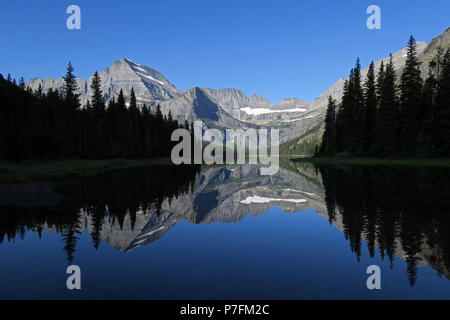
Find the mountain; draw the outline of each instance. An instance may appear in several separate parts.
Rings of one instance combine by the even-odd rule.
[[[435,38],[428,45],[425,41],[420,41],[416,43],[418,59],[421,64],[422,77],[426,77],[428,72],[428,63],[436,56],[438,46],[442,47],[444,51],[450,47],[450,27],[443,34]],[[311,109],[321,109],[325,110],[328,102],[328,98],[331,94],[334,99],[340,102],[343,92],[343,86],[346,79],[341,78],[311,103]],[[406,48],[392,54],[394,67],[397,72],[398,79],[405,64],[406,58]],[[374,62],[376,74],[377,74],[382,60],[385,65],[389,62],[390,57],[388,56],[380,60]],[[367,77],[368,67],[360,71],[363,83]]]
[[[340,102],[342,97],[344,83],[346,79],[341,78],[323,93],[319,97],[312,101],[311,105],[311,109],[317,109],[325,111],[328,103],[328,98],[330,95],[338,102]],[[405,64],[406,58],[406,48],[392,54],[394,68],[397,70],[401,70]],[[375,70],[377,75],[382,61],[386,65],[389,61],[390,57],[388,56],[378,61],[374,61]],[[417,42],[417,52],[419,56],[426,50],[427,46],[427,42]],[[362,83],[367,79],[368,67],[361,71],[361,75]]]
[[[171,99],[179,96],[184,93],[179,90],[158,71],[125,58],[114,62],[113,65],[108,67],[103,71],[99,73],[102,81],[102,90],[107,101],[114,96],[118,96],[121,89],[125,90],[123,91],[127,98],[133,86],[139,104],[149,103],[150,101]],[[27,84],[31,89],[36,90],[41,85],[44,92],[48,91],[48,89],[61,90],[64,82],[63,78],[59,78],[53,80],[49,78],[44,80],[40,78],[34,78]],[[81,79],[77,79],[81,101],[83,105],[90,99],[92,92],[90,85],[92,82],[92,76],[88,81]]]
[[[420,67],[423,79],[427,76],[429,67],[428,63],[435,58],[438,48],[441,47],[444,53],[450,46],[450,28],[447,28],[445,32],[434,39],[428,44],[422,41],[416,43],[418,59],[420,63]],[[322,120],[326,110],[330,94],[339,104],[342,98],[345,79],[341,78],[317,98],[311,102],[310,110],[322,115]],[[405,48],[393,54],[393,62],[397,75],[397,80],[399,80],[406,60],[406,48]],[[305,139],[299,135],[299,137],[290,145],[291,149],[295,149],[294,145],[303,145],[311,141],[305,141]],[[386,66],[386,64],[390,59],[388,55],[387,57],[374,62],[376,74],[377,74],[382,60]],[[312,126],[313,127],[302,126],[302,130],[298,130],[297,132],[307,132],[300,135],[305,136],[312,136],[307,134],[312,130],[316,130],[316,127]],[[366,68],[361,71],[362,81],[364,82],[367,77],[368,68]]]
[[[421,67],[422,75],[427,75],[428,71],[428,63],[434,59],[436,54],[439,47],[441,47],[444,53],[448,49],[450,48],[450,28],[448,28],[444,33],[433,39],[423,52],[419,57],[421,63]]]
[[[345,79],[341,78],[312,102],[303,101],[297,98],[285,98],[278,104],[273,104],[263,96],[255,94],[249,97],[243,92],[234,88],[213,89],[196,87],[183,92],[177,88],[159,72],[151,68],[125,58],[117,61],[100,73],[102,81],[102,89],[107,100],[118,95],[123,88],[126,100],[133,86],[138,102],[141,106],[145,103],[154,109],[159,104],[163,113],[167,115],[170,111],[173,117],[181,121],[203,120],[208,127],[237,128],[276,128],[280,130],[280,139],[282,143],[304,136],[312,137],[308,133],[322,124],[326,110],[328,98],[331,95],[339,103],[342,97]],[[428,63],[434,56],[439,45],[446,50],[450,45],[450,28],[429,43],[417,41],[417,51],[423,75],[427,74]],[[28,85],[35,91],[40,84],[45,91],[51,88],[61,90],[63,83],[63,78],[44,80],[37,78],[31,80]],[[91,95],[90,84],[92,77],[87,81],[78,78],[82,104],[86,103]],[[398,74],[402,71],[406,58],[406,48],[393,54],[393,62]],[[389,56],[374,62],[377,73],[382,60],[385,64],[390,60]],[[366,79],[368,68],[361,71],[362,81]],[[297,139],[296,143],[304,143],[303,139]]]
[[[236,128],[256,128],[278,126],[281,130],[281,140],[290,138],[283,135],[283,126],[297,120],[301,116],[308,113],[309,102],[294,98],[287,98],[277,105],[272,104],[265,98],[256,94],[249,97],[241,91],[233,88],[225,89],[200,88],[196,87],[183,92],[177,88],[159,72],[151,68],[125,58],[114,62],[112,66],[99,73],[102,80],[102,88],[106,101],[119,94],[120,90],[123,90],[127,102],[132,88],[134,88],[138,104],[142,106],[144,102],[154,110],[157,105],[161,105],[161,110],[166,116],[170,111],[172,116],[180,122],[198,120],[204,121],[207,127]],[[64,83],[63,78],[42,80],[41,78],[33,78],[27,85],[33,90],[37,90],[40,84],[44,93],[50,89],[61,91]],[[93,94],[90,85],[92,81],[92,76],[89,80],[77,79],[81,102],[84,106]]]

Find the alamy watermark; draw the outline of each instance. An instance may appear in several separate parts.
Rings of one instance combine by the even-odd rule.
[[[217,129],[208,129],[203,132],[203,123],[200,121],[194,121],[194,136],[192,141],[191,133],[186,129],[177,129],[172,134],[171,140],[175,142],[180,142],[172,149],[171,156],[172,162],[177,165],[184,164],[206,164],[210,165],[215,164],[261,164],[261,175],[273,175],[277,173],[279,169],[279,129],[270,129],[270,157],[268,154],[268,139],[269,133],[267,129],[261,129],[257,131],[254,129],[225,129],[225,136],[223,132]],[[245,159],[248,153],[248,161]],[[209,143],[205,147],[205,142]]]
[[[66,21],[66,25],[69,30],[80,30],[81,28],[81,10],[79,6],[77,5],[71,5],[67,7],[66,13],[70,15],[67,19]]]
[[[379,6],[377,5],[370,5],[367,9],[366,14],[371,14],[368,18],[366,22],[366,25],[368,29],[372,30],[377,29],[377,30],[381,29],[381,10]]]
[[[67,278],[66,285],[69,290],[81,290],[81,270],[79,266],[75,265],[71,265],[66,269],[66,273],[71,275]]]
[[[366,282],[366,285],[369,290],[375,290],[373,289],[380,290],[381,288],[381,270],[379,266],[375,265],[370,265],[367,269],[367,274],[370,274]]]

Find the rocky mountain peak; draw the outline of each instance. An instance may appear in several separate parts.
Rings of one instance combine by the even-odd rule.
[[[126,100],[129,100],[129,95],[133,87],[139,104],[148,103],[154,100],[165,100],[174,98],[184,94],[179,90],[159,72],[149,67],[136,63],[128,58],[124,58],[116,61],[111,65],[99,73],[102,82],[102,90],[107,101],[114,96],[118,96],[122,88],[124,92]],[[40,78],[33,78],[28,84],[32,90],[36,90],[41,84],[43,92],[47,92],[50,88],[54,90],[61,90],[63,86],[64,82],[63,78],[41,80]],[[90,86],[92,79],[92,75],[87,81],[83,79],[77,79],[82,104],[85,104],[90,98],[92,94]]]

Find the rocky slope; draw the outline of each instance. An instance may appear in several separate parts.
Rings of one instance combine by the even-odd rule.
[[[102,81],[102,90],[105,95],[105,99],[108,100],[114,96],[117,96],[122,88],[127,98],[133,86],[139,104],[147,103],[154,100],[162,100],[169,99],[180,96],[183,92],[179,90],[158,71],[125,58],[121,60],[116,61],[99,74]],[[62,78],[55,79],[53,80],[49,78],[44,80],[40,78],[34,78],[27,84],[31,89],[36,90],[41,85],[44,92],[51,88],[54,90],[61,90],[64,82]],[[81,101],[83,105],[90,99],[92,92],[90,86],[92,82],[92,76],[88,81],[81,79],[77,79]]]

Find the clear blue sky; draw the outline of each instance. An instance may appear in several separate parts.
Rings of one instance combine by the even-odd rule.
[[[214,88],[231,87],[239,88],[248,94],[257,93],[265,96],[275,104],[285,97],[297,97],[307,100],[314,99],[342,76],[346,76],[359,55],[364,66],[404,47],[411,33],[419,40],[429,41],[450,26],[450,1],[446,0],[386,0],[351,0],[339,1],[311,0],[273,1],[251,0],[148,0],[109,1],[97,0],[42,0],[38,1],[5,1],[0,8],[0,36],[2,43],[0,54],[0,73],[10,73],[15,77],[59,77],[64,73],[68,60],[72,61],[79,77],[87,78],[97,69],[101,71],[118,59],[126,57],[159,70],[179,89],[185,90],[195,86],[209,86]],[[82,12],[82,30],[71,30],[66,29],[66,8],[71,4],[80,5]],[[382,30],[370,30],[366,28],[366,8],[371,4],[380,5],[382,15]]]

